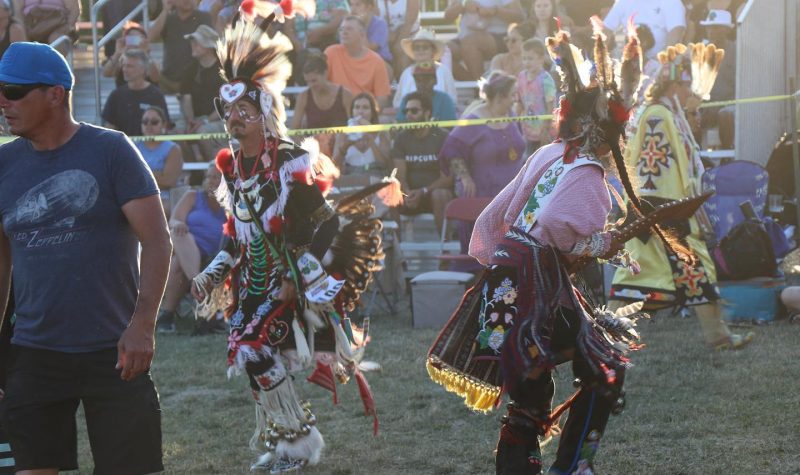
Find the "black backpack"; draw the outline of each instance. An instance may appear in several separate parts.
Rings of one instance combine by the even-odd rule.
[[[712,252],[712,256],[717,268],[718,280],[743,280],[758,277],[774,277],[777,272],[777,265],[771,240],[762,223],[754,219],[747,219],[733,228]]]

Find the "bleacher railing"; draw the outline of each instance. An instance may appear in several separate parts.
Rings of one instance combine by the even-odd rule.
[[[131,20],[141,13],[144,20],[142,24],[145,30],[149,30],[148,0],[144,0],[101,38],[99,38],[98,19],[99,13],[103,6],[112,0],[100,0],[92,5],[90,12],[90,20],[92,27],[93,57],[94,65],[95,87],[95,102],[96,124],[102,124],[101,115],[101,84],[100,77],[101,73],[100,62],[100,49],[104,47],[109,41],[115,41],[117,36],[122,30],[127,22]]]
[[[73,64],[73,54],[74,42],[72,38],[66,35],[62,35],[52,42],[50,46],[56,49],[64,43],[67,47],[67,51],[66,58],[71,68]]]

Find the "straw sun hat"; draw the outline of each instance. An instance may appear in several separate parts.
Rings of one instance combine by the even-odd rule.
[[[432,31],[425,29],[420,29],[413,38],[408,38],[401,40],[401,46],[403,50],[410,58],[414,59],[413,50],[413,44],[416,42],[426,41],[431,43],[435,47],[434,60],[439,60],[444,52],[445,43],[436,39],[435,35]]]

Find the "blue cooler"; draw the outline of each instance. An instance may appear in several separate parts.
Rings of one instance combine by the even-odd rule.
[[[724,306],[724,319],[731,322],[769,322],[774,320],[780,309],[780,293],[786,286],[785,278],[775,278],[761,277],[739,281],[719,281],[718,285]]]

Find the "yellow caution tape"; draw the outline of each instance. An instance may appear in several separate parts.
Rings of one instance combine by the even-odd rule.
[[[537,120],[549,120],[553,118],[552,114],[494,118],[461,119],[440,121],[397,123],[393,124],[376,124],[293,130],[288,131],[288,136],[306,136],[326,134],[392,132],[434,127],[449,128],[467,126],[508,123]],[[129,137],[134,141],[163,141],[228,140],[228,135],[222,131],[218,133],[198,134],[181,134]],[[702,103],[699,108],[720,107],[737,104],[744,104],[761,103],[792,99],[796,95],[775,95],[752,98],[748,98]],[[12,141],[15,137],[0,137],[0,144]]]

